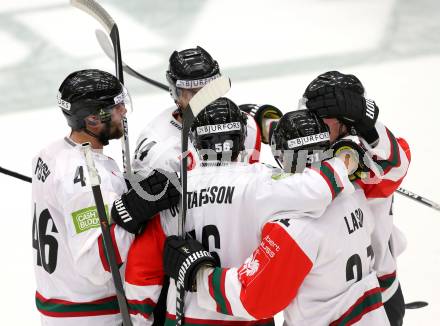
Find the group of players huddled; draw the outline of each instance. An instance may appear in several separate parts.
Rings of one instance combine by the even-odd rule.
[[[364,86],[354,75],[331,71],[321,74],[307,86],[297,108],[284,114],[272,105],[238,104],[223,96],[207,106],[197,115],[191,128],[188,154],[187,214],[183,237],[177,235],[180,194],[179,186],[167,180],[180,172],[181,156],[182,110],[186,110],[191,99],[202,87],[221,75],[218,63],[201,46],[172,53],[166,75],[175,106],[163,111],[146,126],[138,139],[132,163],[135,178],[122,174],[114,160],[103,154],[103,146],[123,135],[122,121],[130,105],[128,92],[113,74],[94,69],[72,72],[61,84],[58,94],[58,103],[71,129],[70,135],[49,145],[34,157],[32,182],[34,263],[37,282],[36,303],[44,325],[118,325],[122,323],[81,144],[88,141],[93,149],[93,158],[101,179],[101,190],[110,222],[110,234],[122,275],[131,319],[134,325],[176,325],[176,280],[180,281],[186,291],[184,306],[184,325],[274,325],[274,315],[283,311],[285,325],[402,325],[405,310],[403,296],[396,274],[396,258],[405,248],[405,239],[393,223],[393,194],[405,177],[410,161],[410,152],[407,143],[378,121],[379,110],[375,102],[366,98]],[[269,145],[279,168],[258,162],[261,143]],[[133,186],[133,179],[142,180]],[[153,195],[147,199],[143,192]]]

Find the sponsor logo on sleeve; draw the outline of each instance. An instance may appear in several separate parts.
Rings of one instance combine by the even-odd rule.
[[[91,229],[100,227],[99,216],[95,205],[91,207],[85,208],[71,213],[72,219],[75,229],[77,235],[83,232],[87,231]],[[105,205],[106,213],[108,217],[108,207],[109,206]]]

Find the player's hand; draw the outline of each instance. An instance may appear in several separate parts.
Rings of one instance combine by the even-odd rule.
[[[196,278],[197,272],[200,268],[205,266],[209,267],[213,267],[218,265],[216,260],[208,251],[207,252],[199,241],[192,239],[184,239],[178,236],[168,236],[165,242],[163,259],[164,273],[174,279],[182,285],[186,291],[196,291]]]
[[[379,109],[375,102],[366,98],[358,93],[336,86],[326,86],[313,91],[306,91],[305,96],[307,99],[306,106],[317,113],[320,118],[336,118],[340,120],[349,127],[353,127],[359,135],[365,139],[368,143],[373,144],[379,137],[375,128],[375,124],[379,114]]]
[[[164,171],[161,172],[154,170],[145,179],[139,182],[142,189],[137,190],[134,186],[113,203],[111,215],[114,222],[129,232],[137,234],[143,225],[161,211],[172,207],[178,204],[180,197],[180,192],[169,179],[171,176]],[[177,175],[173,172],[173,176],[177,179]]]
[[[366,163],[366,151],[358,144],[351,140],[347,139],[341,139],[332,144],[331,149],[333,149],[333,156],[338,157],[343,161],[346,166],[348,171],[349,179],[352,181],[356,179],[362,179],[368,177],[370,170]]]
[[[283,114],[279,109],[274,106],[266,104],[265,105],[249,104],[243,104],[239,106],[240,110],[241,110],[251,115],[255,120],[262,134],[262,142],[266,144],[270,143],[269,133],[270,135],[270,130],[275,123],[281,118]]]

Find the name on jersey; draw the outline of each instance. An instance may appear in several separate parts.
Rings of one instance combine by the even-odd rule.
[[[71,214],[76,233],[77,234],[87,231],[91,229],[100,227],[99,215],[97,211],[96,206],[92,206],[76,211]],[[106,215],[108,216],[108,207],[109,206],[105,205]]]
[[[36,175],[37,179],[37,180],[41,180],[42,182],[46,182],[45,181],[50,174],[51,173],[46,163],[40,158],[38,158],[35,171],[34,174]]]
[[[359,208],[352,212],[351,212],[349,217],[345,216],[344,217],[348,232],[350,234],[363,227],[363,214],[362,210]]]
[[[213,186],[205,189],[201,189],[197,191],[187,193],[188,199],[188,209],[196,207],[200,207],[206,204],[231,204],[232,202],[235,186],[224,186],[216,187],[218,186]]]

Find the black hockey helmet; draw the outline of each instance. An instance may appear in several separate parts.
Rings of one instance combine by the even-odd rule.
[[[174,100],[178,99],[179,95],[178,88],[191,89],[196,89],[202,87],[212,80],[220,76],[220,72],[218,63],[211,56],[208,52],[199,46],[195,48],[191,48],[180,51],[174,51],[169,58],[169,68],[166,73],[166,77],[169,84],[170,92]]]
[[[329,149],[330,143],[329,129],[322,119],[317,116],[314,112],[307,110],[299,110],[286,113],[279,121],[271,137],[271,146],[273,155],[280,166],[282,165],[285,171],[290,173],[301,172],[307,166],[313,163],[321,161],[329,156],[325,151]]]
[[[325,86],[338,86],[342,88],[348,89],[361,95],[364,95],[365,91],[364,87],[360,81],[357,77],[351,74],[344,74],[337,71],[329,71],[319,75],[307,86],[303,96],[307,98],[307,93],[318,89]]]
[[[222,97],[216,100],[203,109],[196,117],[191,127],[190,137],[202,160],[213,160],[214,156],[216,160],[235,160],[241,152],[245,149],[244,144],[247,133],[247,117],[246,113],[242,112],[234,102],[227,98]],[[208,155],[211,153],[215,155]]]
[[[68,75],[59,88],[57,98],[58,104],[66,118],[69,126],[74,130],[85,129],[85,123],[84,119],[89,115],[96,114],[100,117],[101,122],[106,122],[111,121],[111,109],[118,104],[129,104],[129,97],[128,92],[118,79],[111,74],[97,69],[88,69],[74,72]]]

